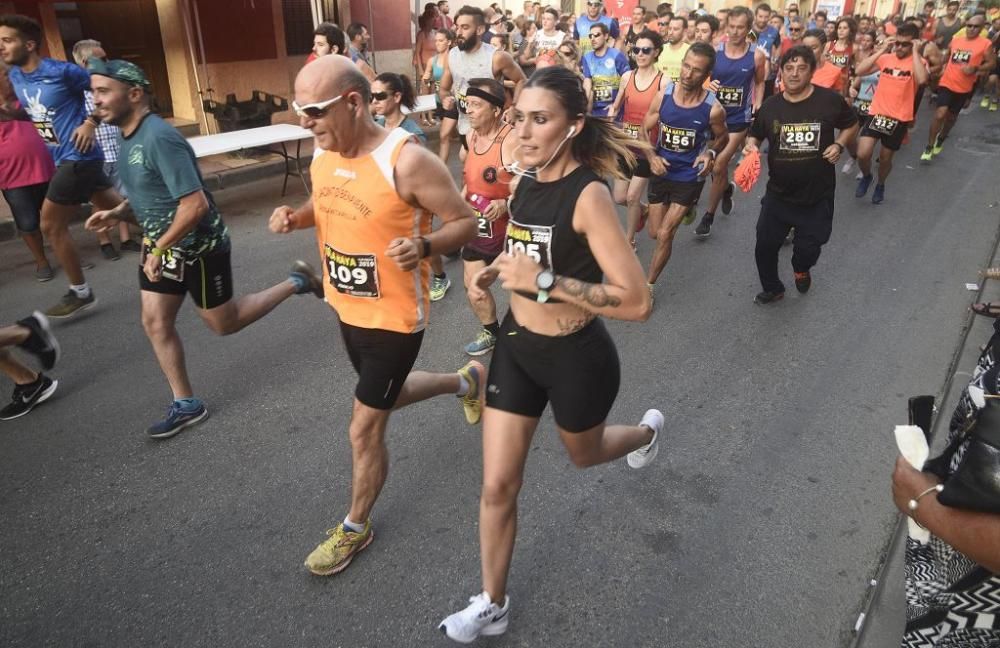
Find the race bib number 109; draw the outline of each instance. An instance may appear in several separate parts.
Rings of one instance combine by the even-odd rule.
[[[794,152],[819,152],[821,124],[817,123],[791,123],[789,124],[781,124],[780,135],[780,150]]]
[[[324,248],[330,283],[339,293],[355,297],[370,298],[380,298],[376,256],[372,254],[350,254],[338,251],[325,243]]]
[[[524,225],[510,219],[507,227],[505,239],[505,249],[508,254],[520,253],[526,254],[545,268],[551,268],[551,259],[550,248],[552,237],[552,226]]]

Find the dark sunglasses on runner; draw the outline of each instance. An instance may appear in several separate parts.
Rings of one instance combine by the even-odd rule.
[[[371,95],[372,101],[383,101],[387,99],[390,93],[384,92],[372,92]]]
[[[654,47],[633,47],[633,53],[638,54],[650,55],[654,51]]]
[[[590,39],[594,39],[600,37],[604,35],[601,31],[596,33],[592,33],[588,35]]]

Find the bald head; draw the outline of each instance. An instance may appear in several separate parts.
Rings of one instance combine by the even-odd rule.
[[[366,103],[370,102],[370,85],[367,79],[348,57],[337,55],[319,57],[302,68],[297,76],[295,83],[295,93],[297,102],[302,105],[331,99],[349,89],[357,91]]]

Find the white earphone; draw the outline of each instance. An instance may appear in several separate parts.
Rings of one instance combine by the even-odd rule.
[[[574,125],[569,129],[567,137],[571,137],[575,134],[576,130],[576,126]]]

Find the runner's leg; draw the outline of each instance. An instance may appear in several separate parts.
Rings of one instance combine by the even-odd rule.
[[[450,155],[451,141],[457,131],[457,120],[446,117],[441,120],[441,126],[439,132],[439,157],[443,162],[447,164]]]
[[[603,423],[589,430],[578,433],[569,432],[560,428],[559,431],[561,440],[575,466],[581,468],[593,466],[612,461],[652,442],[653,433],[650,428],[643,426],[614,425],[608,426]]]
[[[41,227],[43,236],[49,243],[63,268],[71,285],[81,285],[85,283],[85,279],[74,243],[69,231],[69,222],[78,208],[74,205],[62,205],[45,198],[41,212]]]
[[[483,420],[483,481],[480,505],[480,540],[483,589],[489,594],[492,601],[503,604],[517,527],[517,498],[522,485],[525,464],[538,419],[486,407]]]
[[[713,167],[712,181],[709,187],[709,199],[706,214],[714,215],[730,182],[729,169],[730,162],[737,152],[742,150],[748,130],[735,133],[729,133],[729,140],[723,151],[719,153]]]
[[[39,374],[22,364],[17,360],[4,348],[0,347],[0,372],[8,376],[17,385],[29,385],[38,380]],[[21,327],[6,327],[9,328],[23,328]],[[23,335],[26,339],[27,334]]]
[[[152,345],[161,369],[168,381],[175,399],[191,398],[193,393],[186,369],[184,349],[179,335],[176,329],[176,318],[185,297],[184,295],[164,294],[143,290],[139,292],[141,297],[141,317],[144,330]]]
[[[667,209],[666,213],[656,232],[656,246],[651,260],[646,282],[654,285],[667,264],[671,256],[673,240],[680,223],[690,207],[676,203],[671,203]]]
[[[648,179],[640,177],[633,177],[628,184],[626,194],[627,216],[627,234],[629,242],[634,242],[636,233],[638,229],[642,216],[642,210],[643,208],[642,199],[646,192],[648,185]]]
[[[472,261],[467,259],[463,264],[464,281],[467,288],[467,297],[471,307],[478,319],[480,323],[484,326],[497,323],[496,303],[491,291],[487,290],[483,291],[485,297],[480,300],[474,300],[469,293],[468,287],[472,285],[472,279],[475,274],[486,267],[485,261],[479,260]]]
[[[348,516],[351,521],[363,524],[368,520],[372,508],[384,485],[388,472],[388,452],[384,439],[387,422],[391,411],[376,409],[365,405],[355,398],[349,432],[352,451],[352,480],[351,507]]]
[[[285,280],[278,284],[262,291],[246,295],[213,308],[205,309],[199,308],[198,312],[205,324],[215,333],[219,335],[229,335],[239,331],[267,314],[285,300],[296,294],[297,286],[290,280]]]
[[[780,279],[778,272],[779,252],[791,227],[788,223],[778,217],[773,207],[773,199],[765,194],[756,228],[755,259],[763,292],[784,293],[784,286]]]
[[[879,163],[877,184],[881,185],[884,184],[892,169],[892,162],[895,152],[885,146],[881,146],[879,154]]]
[[[872,160],[877,140],[874,137],[864,136],[857,138],[857,153],[856,158],[859,168],[865,177],[872,176]]]

